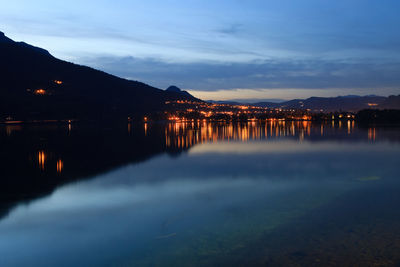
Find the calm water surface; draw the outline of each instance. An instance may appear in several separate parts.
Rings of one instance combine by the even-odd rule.
[[[60,125],[0,126],[0,202],[0,266],[400,266],[400,128],[359,127],[353,122],[314,124],[306,122],[228,123],[196,123],[164,123],[132,124],[116,126],[96,125]]]

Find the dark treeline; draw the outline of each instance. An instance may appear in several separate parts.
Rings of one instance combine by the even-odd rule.
[[[396,124],[400,123],[400,110],[393,110],[395,109],[389,110],[390,109],[384,110],[371,109],[367,109],[365,110],[360,111],[356,114],[355,118],[358,122],[366,124],[367,123],[387,123],[391,124],[395,123]]]

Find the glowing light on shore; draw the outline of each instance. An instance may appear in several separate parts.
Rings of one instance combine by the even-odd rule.
[[[34,94],[37,95],[45,95],[46,94],[46,90],[45,90],[41,88],[42,89],[38,89],[34,91]]]

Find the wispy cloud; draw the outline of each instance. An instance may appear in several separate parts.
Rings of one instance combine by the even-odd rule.
[[[162,88],[178,83],[181,87],[199,91],[206,91],[225,90],[241,88],[253,89],[262,88],[266,89],[270,88],[329,89],[335,88],[362,89],[367,93],[372,90],[387,88],[399,88],[400,82],[400,62],[383,61],[350,59],[344,60],[324,60],[320,59],[306,60],[270,60],[245,63],[231,63],[227,64],[215,63],[167,63],[154,59],[142,59],[131,57],[102,57],[98,58],[83,58],[79,61],[123,77],[136,77],[141,80]]]
[[[260,0],[248,1],[221,0],[217,1],[197,0],[185,1],[171,0],[159,1],[95,0],[79,1],[22,0],[4,2],[0,11],[0,26],[10,37],[46,48],[57,57],[93,66],[123,77],[133,77],[162,88],[175,84],[198,91],[230,90],[239,88],[256,89],[281,88],[335,90],[341,89],[373,91],[400,87],[400,36],[398,32],[400,21],[398,14],[400,2],[396,0],[377,1],[373,0],[340,0],[327,2],[318,0],[301,1],[295,0],[269,1]]]
[[[244,27],[244,25],[239,23],[235,23],[230,25],[229,25],[226,27],[218,30],[218,32],[229,35],[233,35],[239,33]]]

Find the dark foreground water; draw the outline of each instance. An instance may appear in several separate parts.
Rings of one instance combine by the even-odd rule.
[[[395,127],[377,128],[359,127],[352,122],[330,123],[313,125],[308,122],[280,122],[233,124],[226,123],[214,124],[196,122],[171,124],[151,123],[143,125],[130,124],[121,126],[83,125],[0,126],[0,266],[400,266],[400,129]]]

